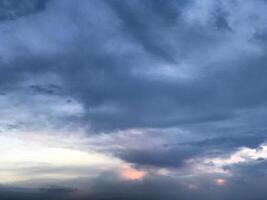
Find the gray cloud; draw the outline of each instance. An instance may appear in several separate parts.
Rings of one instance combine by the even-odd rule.
[[[4,200],[36,200],[36,199],[40,200],[55,199],[61,198],[67,199],[70,194],[76,190],[69,188],[54,186],[52,186],[45,188],[30,189],[26,188],[18,188],[3,186],[1,187],[0,188],[0,198]]]
[[[39,12],[45,9],[46,4],[48,0],[27,1],[24,0],[20,1],[14,0],[10,1],[4,0],[0,2],[0,20],[13,20],[19,17],[26,16],[30,14],[35,14],[33,13]]]
[[[265,106],[264,65],[266,57],[256,55],[240,59],[239,54],[235,60],[226,57],[209,64],[201,63],[201,59],[205,59],[209,54],[201,53],[204,49],[225,48],[219,43],[226,39],[236,38],[234,33],[221,33],[212,28],[213,23],[203,26],[188,23],[180,16],[184,5],[174,2],[164,5],[174,15],[155,15],[161,2],[151,1],[143,5],[137,1],[120,4],[115,1],[110,1],[107,5],[105,2],[95,3],[96,9],[102,9],[111,19],[102,18],[100,24],[96,23],[97,15],[91,14],[84,14],[82,8],[78,6],[76,10],[64,12],[60,9],[61,17],[67,17],[65,23],[69,25],[59,32],[44,39],[49,43],[59,38],[61,33],[71,32],[66,38],[66,48],[60,42],[56,48],[63,50],[51,55],[34,53],[32,47],[28,46],[30,58],[23,55],[12,61],[12,67],[7,66],[0,70],[6,75],[1,81],[15,81],[24,80],[29,76],[37,77],[48,72],[54,74],[62,80],[64,89],[71,96],[75,98],[83,104],[86,110],[85,118],[94,127],[98,129],[122,129],[136,127],[164,127],[220,121],[240,117],[234,113],[240,110]],[[181,61],[188,65],[187,74],[195,78],[191,80],[185,80],[178,77],[172,81],[162,77],[155,77],[154,72],[158,67],[160,72],[164,74],[166,69],[162,66],[174,65],[172,70],[177,74],[181,73]],[[58,15],[50,11],[49,15],[38,19],[42,24],[47,19]],[[48,32],[60,22],[56,22],[42,29]],[[109,51],[115,45],[120,45],[121,52]],[[36,34],[40,34],[35,28],[29,27]],[[87,23],[91,24],[94,29],[86,28]],[[168,18],[177,19],[170,24]],[[89,9],[89,3],[85,3],[84,7]],[[79,22],[75,24],[76,17],[80,18]],[[199,69],[194,66],[199,61]],[[144,17],[148,11],[150,17]],[[66,6],[71,5],[71,2],[66,2]],[[151,73],[145,77],[144,72]],[[168,41],[163,37],[169,36]],[[73,15],[66,14],[73,11]],[[29,26],[25,20],[25,27]],[[184,55],[179,54],[182,49]],[[199,71],[202,67],[205,72]],[[228,52],[220,52],[225,55]],[[29,20],[35,22],[34,18]],[[196,70],[199,75],[195,75]]]

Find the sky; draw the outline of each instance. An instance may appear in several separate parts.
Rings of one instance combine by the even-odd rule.
[[[267,196],[267,78],[267,0],[261,0],[49,0],[0,0],[0,200],[7,200],[166,200],[265,200]]]

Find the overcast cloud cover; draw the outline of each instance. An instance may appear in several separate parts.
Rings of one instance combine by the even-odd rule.
[[[0,185],[0,199],[6,200],[33,199],[48,200],[67,199],[127,200],[170,200],[175,199],[188,200],[263,200],[267,198],[267,127],[266,123],[267,115],[267,0],[78,0],[0,0]]]

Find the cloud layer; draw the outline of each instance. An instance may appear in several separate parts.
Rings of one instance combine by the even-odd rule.
[[[29,0],[0,1],[0,132],[3,149],[1,158],[11,154],[6,145],[8,141],[24,137],[26,133],[33,133],[28,140],[22,140],[29,145],[36,134],[42,138],[54,132],[57,143],[52,145],[61,147],[64,142],[60,140],[70,133],[73,146],[69,147],[71,151],[77,150],[88,152],[93,151],[121,162],[117,170],[106,169],[106,180],[102,176],[103,171],[97,171],[96,178],[86,182],[94,192],[86,195],[101,199],[123,198],[138,199],[156,198],[161,199],[262,199],[267,196],[263,188],[266,183],[266,153],[265,149],[266,139],[267,95],[266,62],[267,26],[266,1],[216,0],[172,0],[168,1],[158,0],[100,0],[49,0],[45,1]],[[120,190],[122,183],[119,167],[126,165],[137,174],[142,172],[146,175],[136,182],[128,180],[124,189]],[[81,133],[86,138],[83,145],[76,145],[76,139]],[[170,192],[169,184],[181,189],[174,193]],[[108,197],[96,195],[105,191]],[[42,166],[43,170],[51,170],[49,166]],[[110,188],[115,188],[115,197]],[[240,196],[233,191],[242,191]],[[201,189],[203,184],[208,190]],[[109,181],[109,176],[116,180]],[[1,166],[6,166],[6,160]]]

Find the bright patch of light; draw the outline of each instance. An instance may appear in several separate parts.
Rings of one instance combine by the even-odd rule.
[[[245,163],[267,159],[267,146],[266,144],[262,144],[257,148],[249,148],[245,147],[241,148],[235,152],[227,156],[222,156],[206,158],[201,160],[191,160],[188,162],[194,169],[196,171],[199,173],[222,173],[226,174],[231,175],[230,171],[226,170],[225,169],[226,166],[234,165],[236,164]]]
[[[127,180],[139,180],[143,179],[144,175],[145,177],[145,172],[143,171],[137,170],[133,168],[129,167],[125,167],[127,168],[123,168],[121,171],[121,174],[122,178],[126,179]]]
[[[208,159],[206,160],[207,164],[209,162],[215,165],[215,166],[222,167],[228,165],[236,164],[244,162],[254,161],[260,159],[266,159],[267,157],[267,145],[261,145],[260,147],[256,148],[248,148],[246,147],[239,150],[230,155],[230,156],[226,158],[217,157],[217,158]]]
[[[36,179],[57,179],[57,180],[69,178],[77,178],[85,176],[95,176],[104,171],[113,169],[120,168],[122,162],[118,159],[99,153],[93,152],[88,149],[84,148],[83,138],[74,135],[68,136],[66,133],[66,136],[59,134],[54,135],[41,133],[41,137],[37,138],[35,133],[20,133],[18,137],[16,134],[4,135],[0,135],[0,150],[1,154],[0,159],[0,183],[6,183],[22,181],[28,181]]]
[[[215,184],[221,186],[226,184],[226,183],[225,179],[216,179],[215,182]]]

